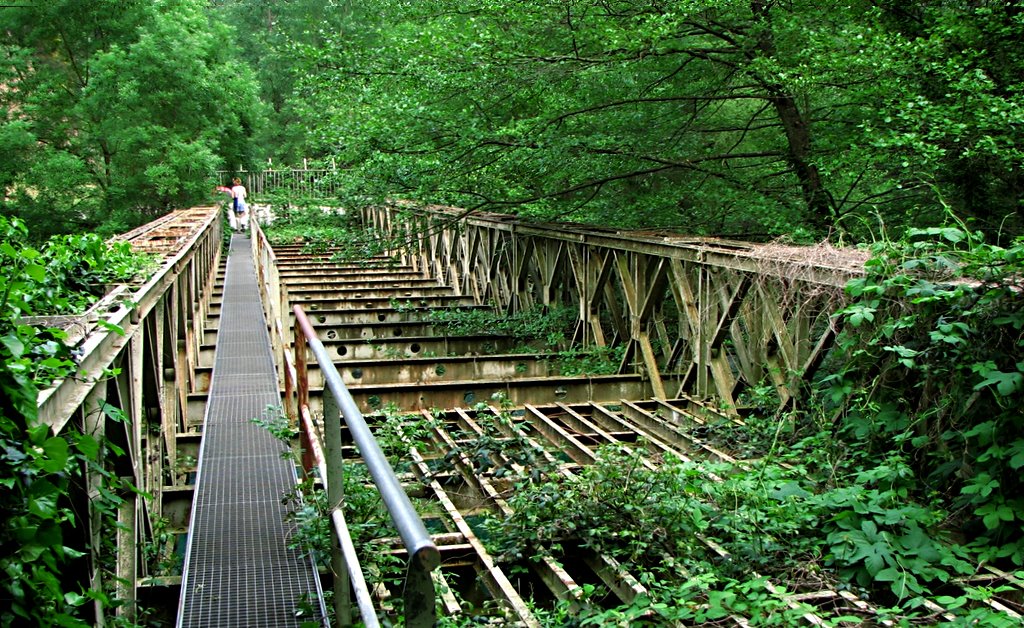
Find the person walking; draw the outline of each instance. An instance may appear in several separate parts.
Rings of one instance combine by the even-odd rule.
[[[247,191],[243,185],[240,178],[236,177],[233,180],[233,185],[231,189],[233,204],[232,208],[238,225],[240,230],[244,231],[248,226],[248,208],[246,202]]]

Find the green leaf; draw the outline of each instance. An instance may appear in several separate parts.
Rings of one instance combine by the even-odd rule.
[[[44,266],[37,264],[29,264],[24,269],[25,273],[32,279],[38,282],[44,282],[46,279],[46,269]]]
[[[12,357],[16,359],[21,357],[24,353],[25,347],[23,342],[16,336],[8,334],[0,338],[0,342],[10,351]]]
[[[94,460],[98,458],[100,448],[97,440],[90,435],[83,434],[78,436],[75,445],[79,452],[88,458]]]
[[[962,606],[968,601],[967,596],[951,597],[953,596],[938,596],[933,600],[938,604],[949,610],[953,610]]]
[[[59,491],[54,485],[47,481],[36,479],[30,487],[29,492],[28,510],[31,514],[44,519],[51,519],[55,517],[57,512],[57,500],[59,496]]]
[[[42,446],[50,432],[48,425],[37,425],[28,429],[29,442],[36,446]]]
[[[64,594],[64,599],[66,603],[72,606],[79,606],[87,602],[89,599],[75,592],[68,592]]]
[[[982,497],[987,497],[996,489],[1000,486],[999,481],[991,477],[991,475],[983,472],[970,480],[961,490],[961,494],[976,494]]]
[[[982,516],[986,529],[993,530],[999,527],[1003,521],[1010,522],[1015,519],[1015,513],[1012,507],[1004,503],[993,503],[986,504],[975,510],[975,514]]]
[[[31,543],[23,543],[18,549],[19,557],[25,562],[36,562],[45,553],[49,550],[48,546],[29,542]]]
[[[125,336],[126,334],[125,330],[121,327],[117,325],[101,319],[97,321],[97,325],[106,329],[121,336]]]
[[[40,545],[52,548],[59,553],[63,553],[63,536],[60,524],[51,519],[43,522],[38,525],[33,540]]]
[[[996,370],[992,370],[982,373],[986,379],[974,386],[974,390],[980,390],[987,386],[995,385],[998,392],[1001,396],[1007,397],[1024,388],[1024,374],[1017,372],[1008,373]]]
[[[872,574],[877,581],[886,582],[893,582],[901,577],[901,573],[897,567],[889,567]]]
[[[1018,470],[1024,467],[1024,439],[1017,439],[1007,450],[1015,452],[1008,463],[1011,468]]]
[[[770,496],[780,501],[785,501],[790,497],[807,498],[813,495],[802,487],[798,481],[791,481],[783,484],[771,491]]]
[[[882,552],[878,547],[873,547],[871,552],[866,555],[864,559],[865,568],[871,576],[876,576],[882,569],[886,563],[885,557],[888,555],[888,552]]]
[[[49,473],[55,473],[64,469],[69,457],[69,449],[67,441],[59,437],[54,437],[49,439],[42,445],[42,449],[47,458],[40,462],[40,468]]]

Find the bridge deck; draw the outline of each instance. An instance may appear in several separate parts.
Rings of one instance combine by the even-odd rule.
[[[316,570],[311,560],[288,548],[289,529],[284,520],[288,507],[282,504],[282,496],[296,485],[295,465],[281,456],[286,447],[265,429],[252,422],[268,407],[280,405],[276,373],[257,287],[249,240],[234,234],[228,263],[211,389],[204,422],[204,430],[177,625],[207,628],[219,626],[300,626],[303,621],[317,620],[297,609],[311,605],[323,614]]]

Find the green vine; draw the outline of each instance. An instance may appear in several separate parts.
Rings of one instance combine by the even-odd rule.
[[[1019,241],[1006,248],[985,244],[981,237],[958,226],[912,230],[904,240],[877,246],[864,278],[853,281],[847,289],[855,301],[840,314],[848,325],[838,347],[846,357],[845,366],[825,380],[827,399],[841,411],[836,426],[845,438],[861,447],[865,456],[880,456],[892,451],[906,458],[919,484],[916,496],[942,503],[956,514],[956,521],[983,560],[1005,561],[1009,567],[1024,566],[1024,417],[1019,410],[1024,404],[1024,245]]]
[[[81,312],[103,295],[103,283],[128,281],[152,267],[152,257],[134,255],[126,245],[109,246],[93,235],[54,237],[40,251],[28,245],[28,231],[21,221],[0,216],[0,263],[7,270],[0,278],[0,379],[0,481],[3,518],[0,527],[0,570],[5,575],[0,586],[0,626],[37,625],[89,626],[92,600],[109,607],[118,605],[111,592],[72,577],[85,557],[78,543],[68,538],[68,531],[81,526],[82,513],[73,508],[71,497],[87,474],[99,479],[98,496],[89,502],[105,529],[113,529],[122,492],[136,490],[108,470],[105,461],[125,454],[105,439],[69,429],[56,436],[38,420],[37,403],[38,391],[77,372],[75,357],[63,341],[67,337],[60,329],[36,327],[22,322],[23,316]],[[115,407],[103,406],[104,419],[117,420],[123,418]],[[112,566],[97,565],[102,569],[112,571]]]

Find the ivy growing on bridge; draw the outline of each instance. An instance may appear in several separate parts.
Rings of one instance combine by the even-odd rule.
[[[0,585],[0,626],[28,625],[89,626],[94,615],[93,602],[115,607],[109,591],[90,586],[82,541],[83,513],[72,497],[81,487],[86,469],[102,478],[100,494],[90,505],[107,526],[113,526],[121,489],[130,489],[104,469],[104,457],[120,455],[116,447],[102,439],[70,428],[57,436],[38,421],[37,398],[40,391],[63,378],[78,376],[76,358],[64,343],[65,335],[60,329],[24,324],[24,316],[81,313],[102,295],[104,283],[128,281],[151,266],[152,257],[132,253],[127,244],[110,246],[94,235],[55,237],[39,250],[26,244],[29,234],[22,221],[0,217],[0,263],[6,271],[0,276],[0,435],[0,510],[3,514],[0,526],[0,568],[4,576]],[[115,408],[104,409],[112,420],[122,419]]]

